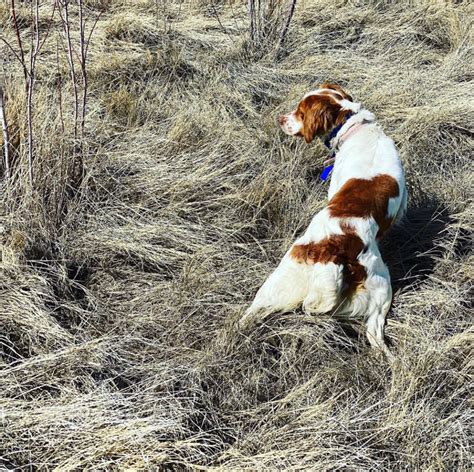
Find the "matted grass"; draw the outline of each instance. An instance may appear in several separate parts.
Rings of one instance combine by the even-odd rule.
[[[0,221],[2,252],[0,279],[0,467],[18,470],[471,470],[472,414],[469,404],[472,375],[471,285],[472,281],[472,103],[472,8],[468,2],[369,2],[299,1],[283,51],[254,54],[248,44],[245,5],[238,2],[177,2],[87,0],[88,7],[103,12],[91,45],[89,115],[86,132],[86,175],[79,192],[69,198],[66,214],[55,211],[64,189],[55,182],[73,145],[57,117],[58,83],[55,36],[49,38],[39,65],[35,112],[38,153],[34,169],[40,185],[35,194],[24,192],[24,162],[15,163],[21,175],[8,189],[3,182]],[[364,336],[328,316],[312,317],[299,312],[273,316],[247,333],[240,332],[236,323],[262,282],[325,201],[328,184],[317,179],[327,152],[321,144],[308,145],[283,135],[275,124],[278,113],[289,110],[305,92],[324,80],[338,82],[374,114],[398,147],[406,170],[410,199],[406,220],[389,234],[381,246],[393,278],[394,300],[386,331],[396,358],[393,367],[367,345]],[[20,69],[10,61],[7,84],[12,129],[22,133]],[[65,98],[70,92],[65,68],[61,92]],[[65,99],[66,123],[72,116]],[[13,40],[13,32],[6,27],[2,33]]]

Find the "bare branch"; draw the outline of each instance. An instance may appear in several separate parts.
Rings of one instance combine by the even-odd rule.
[[[62,96],[62,79],[59,58],[59,46],[57,36],[56,38],[56,59],[58,78],[58,89],[59,109],[59,113],[61,125],[61,129],[64,136],[65,131],[65,127],[63,111]]]
[[[259,40],[262,41],[264,40],[266,31],[266,27],[265,8],[265,4],[264,0],[258,0],[259,22],[258,28],[257,29],[257,33],[260,35]]]
[[[23,67],[23,70],[25,78],[25,82],[27,85],[27,74],[26,63],[25,59],[24,50],[21,38],[20,30],[17,19],[16,11],[15,0],[11,0],[12,15],[14,27],[20,52],[20,61]]]
[[[270,1],[260,0],[248,0],[248,11],[250,23],[250,39],[255,51],[259,50],[262,52],[274,49],[277,55],[285,40],[296,6],[297,0],[274,0]],[[282,13],[284,3],[288,3],[286,14]],[[284,22],[280,21],[284,15]]]
[[[89,33],[86,43],[85,54],[85,55],[87,59],[88,50],[92,35],[100,18],[101,17],[103,12],[101,11],[96,18],[92,27]]]
[[[289,4],[287,12],[286,19],[284,25],[280,34],[279,46],[280,48],[283,44],[291,22],[296,6],[296,1],[298,0],[289,0]]]
[[[51,16],[49,20],[48,25],[45,36],[39,47],[39,50],[41,50],[45,43],[48,37],[51,30],[51,27],[53,23],[53,20],[57,5],[56,2],[55,2],[53,6],[53,10]]]
[[[248,11],[250,19],[250,37],[252,41],[255,41],[256,37],[256,25],[255,4],[255,0],[248,0]]]
[[[79,13],[79,36],[80,40],[79,42],[80,52],[79,59],[81,70],[83,86],[82,95],[82,102],[80,122],[81,130],[81,137],[85,136],[84,135],[85,120],[87,100],[88,79],[86,65],[86,55],[85,32],[85,21],[83,15],[83,0],[77,0],[78,7]]]
[[[60,0],[57,0],[59,4],[63,6],[63,14],[60,7],[58,10],[61,18],[66,39],[67,47],[67,54],[73,90],[74,100],[74,139],[77,140],[77,129],[79,113],[79,100],[77,83],[77,79],[74,61],[74,54],[71,37],[69,14],[68,4],[69,6],[69,0],[63,0],[62,4]]]
[[[27,114],[28,136],[28,170],[30,185],[33,186],[33,158],[34,150],[33,127],[33,98],[35,75],[36,62],[40,47],[39,13],[39,0],[35,0],[34,5],[34,22],[32,25],[32,29],[30,55],[30,62],[27,91]],[[33,10],[33,3],[30,8]]]
[[[92,35],[101,16],[102,12],[99,13],[95,19],[93,24],[89,32],[87,39],[85,39],[86,21],[83,16],[83,0],[77,0],[79,11],[80,44],[80,51],[79,60],[81,68],[83,83],[82,108],[81,113],[81,136],[85,135],[84,134],[85,120],[87,112],[88,79],[87,66],[87,59],[88,51]]]
[[[225,27],[224,26],[221,21],[218,13],[216,9],[214,4],[211,4],[211,6],[213,10],[214,15],[224,33],[232,40],[232,38]]]
[[[14,55],[19,62],[22,67],[25,78],[26,78],[29,73],[22,59],[18,54],[13,48],[7,40],[0,36],[0,41],[2,41],[10,50]]]
[[[11,176],[10,157],[9,151],[10,149],[10,141],[8,123],[6,117],[4,96],[3,89],[0,85],[0,119],[2,126],[3,137],[4,145],[4,157],[5,173],[8,180]]]

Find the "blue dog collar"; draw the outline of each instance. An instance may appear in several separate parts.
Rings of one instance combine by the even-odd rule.
[[[347,117],[344,122],[339,125],[332,130],[327,137],[324,142],[326,147],[331,150],[331,142],[336,136],[341,129],[347,121],[353,114],[352,111]],[[326,181],[334,167],[334,164],[331,164],[323,169],[322,174],[321,172],[320,178],[322,181]],[[332,151],[331,159],[335,159],[336,153]]]

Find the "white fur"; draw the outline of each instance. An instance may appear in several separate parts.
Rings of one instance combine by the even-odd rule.
[[[350,110],[355,113],[359,112],[361,108],[361,104],[353,102],[344,98],[342,93],[336,90],[327,88],[321,88],[316,90],[308,92],[304,95],[303,99],[315,95],[332,95],[335,100],[340,104],[343,110]]]
[[[353,227],[366,246],[365,250],[358,256],[358,262],[366,268],[367,276],[363,290],[358,291],[350,300],[339,300],[343,283],[342,266],[333,263],[323,264],[307,264],[295,262],[288,251],[276,269],[268,278],[259,290],[252,304],[240,321],[243,326],[259,315],[263,317],[273,312],[292,310],[302,304],[305,312],[316,313],[330,312],[366,320],[367,336],[371,345],[380,348],[388,355],[391,355],[382,337],[385,319],[391,303],[392,293],[389,271],[382,259],[376,240],[378,226],[373,218],[352,218],[343,220]],[[343,107],[359,111],[347,121],[333,140],[332,144],[337,151],[335,163],[330,184],[328,196],[330,200],[350,178],[370,179],[379,174],[388,174],[397,180],[400,191],[399,197],[390,199],[387,213],[397,221],[401,219],[406,209],[406,191],[404,174],[397,151],[392,140],[386,136],[376,123],[374,115],[365,109],[359,110],[361,105],[342,100]],[[343,234],[341,227],[341,219],[330,216],[329,211],[325,208],[314,216],[304,234],[295,241],[294,245],[320,241],[332,235]],[[364,124],[344,141],[339,140],[356,123]],[[320,89],[306,95],[327,91]]]
[[[303,98],[304,99],[310,96],[322,94],[330,94],[337,95],[342,98],[343,97],[342,93],[336,90],[328,88],[319,88],[319,89],[311,91],[305,94]]]
[[[361,108],[361,104],[359,103],[355,103],[345,99],[341,100],[340,99],[339,104],[340,104],[342,109],[345,110],[349,110],[354,112],[355,113],[359,112]]]
[[[286,121],[281,124],[282,129],[285,133],[291,136],[293,136],[299,132],[300,132],[303,126],[302,122],[296,118],[296,116],[295,112],[292,112],[284,116]]]

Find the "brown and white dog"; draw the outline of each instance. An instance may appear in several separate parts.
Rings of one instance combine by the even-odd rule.
[[[245,326],[258,315],[265,316],[273,312],[286,312],[302,304],[305,312],[318,314],[329,312],[365,320],[370,344],[391,356],[384,340],[385,319],[391,304],[392,294],[389,271],[382,259],[377,242],[392,224],[400,220],[405,213],[407,200],[404,174],[398,153],[392,141],[375,122],[375,116],[357,103],[339,86],[327,83],[304,96],[294,111],[279,117],[280,126],[287,135],[303,137],[309,144],[316,136],[332,138],[329,146],[336,152],[326,207],[314,216],[305,233],[295,241],[278,266],[258,291],[252,304],[241,320],[241,325]]]

